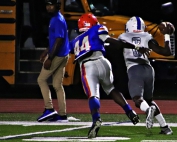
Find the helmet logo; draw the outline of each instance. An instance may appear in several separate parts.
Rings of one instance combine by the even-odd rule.
[[[86,23],[85,21],[84,26],[85,27],[90,27],[90,23]]]

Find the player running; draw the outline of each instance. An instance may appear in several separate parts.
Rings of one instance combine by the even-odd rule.
[[[139,48],[139,47],[121,40],[114,39],[109,36],[108,31],[106,27],[98,23],[97,18],[93,15],[88,13],[82,15],[78,21],[78,27],[81,34],[71,41],[71,50],[75,55],[75,61],[78,61],[79,65],[80,65],[81,79],[84,90],[88,98],[88,102],[92,117],[93,123],[88,133],[88,138],[92,138],[96,137],[102,122],[99,111],[100,107],[100,94],[99,89],[101,85],[106,94],[111,96],[115,102],[121,106],[124,110],[129,119],[131,120],[134,125],[138,123],[139,119],[138,115],[134,112],[121,93],[117,90],[115,88],[113,84],[113,79],[112,68],[110,62],[104,57],[105,53],[104,43],[106,42],[111,44],[115,44],[116,46],[121,48],[124,47],[132,49]],[[140,48],[139,52],[147,54],[149,50],[148,49]]]
[[[155,119],[156,118],[160,125],[161,130],[160,134],[164,134],[168,135],[173,133],[169,126],[167,125],[165,120],[157,104],[153,101],[154,79],[155,75],[153,67],[151,66],[147,56],[144,57],[141,53],[134,49],[125,49],[125,47],[123,52],[125,61],[127,67],[127,71],[129,80],[128,85],[130,95],[132,98],[134,102],[136,107],[145,112],[146,112],[147,116],[146,121],[146,127],[148,128],[152,128],[153,124],[153,119],[155,115]],[[166,56],[170,56],[171,54],[170,36],[169,33],[171,30],[171,26],[169,25],[165,28],[163,32],[165,33],[165,44],[164,48],[158,45],[157,41],[153,39],[152,35],[147,32],[144,32],[145,28],[145,26],[144,22],[141,17],[137,17],[133,16],[126,24],[126,32],[122,34],[117,38],[120,40],[126,40],[127,42],[131,42],[134,44],[138,44],[141,46],[146,47],[150,49],[159,54]]]

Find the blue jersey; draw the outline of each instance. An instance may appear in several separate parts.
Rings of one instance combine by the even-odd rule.
[[[63,16],[60,12],[56,12],[58,13],[54,13],[56,14],[51,18],[49,26],[49,53],[51,52],[55,42],[56,38],[63,38],[63,43],[60,48],[57,54],[57,56],[63,57],[69,54],[69,41],[68,37],[67,28],[66,22]]]
[[[106,27],[102,25],[96,25],[94,26],[87,31],[78,36],[73,40],[70,43],[70,48],[71,52],[74,52],[75,56],[75,61],[87,53],[91,51],[101,51],[105,56],[105,52],[104,43],[99,37],[99,35],[108,35],[108,31]]]

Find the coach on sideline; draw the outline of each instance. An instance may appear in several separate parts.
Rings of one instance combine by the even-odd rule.
[[[46,8],[51,17],[49,25],[49,48],[44,51],[40,56],[40,60],[43,64],[43,66],[40,73],[38,78],[37,81],[41,90],[44,101],[45,109],[43,113],[37,120],[39,122],[46,121],[44,120],[63,122],[68,122],[67,116],[66,113],[66,107],[65,94],[63,86],[63,79],[65,71],[65,67],[68,61],[69,55],[69,42],[66,22],[63,16],[60,12],[59,10],[61,4],[59,0],[45,0],[46,4]],[[48,84],[47,83],[47,79],[52,75],[53,79],[52,83],[55,90],[57,96],[59,109],[58,114],[53,107],[53,105],[51,95]]]

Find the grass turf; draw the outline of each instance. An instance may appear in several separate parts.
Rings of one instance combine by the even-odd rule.
[[[9,136],[20,135],[20,137],[17,136],[10,139],[1,139],[0,141],[5,142],[21,142],[25,140],[23,139],[30,139],[34,137],[40,137],[40,138],[44,137],[47,142],[47,137],[55,138],[68,137],[68,138],[73,137],[82,137],[83,140],[88,140],[86,139],[89,128],[89,126],[86,128],[79,128],[83,126],[81,126],[65,125],[63,122],[63,125],[39,125],[25,126],[14,124],[15,125],[10,125],[0,124],[0,138],[4,137],[5,136]],[[164,142],[168,140],[172,140],[169,142],[176,142],[177,138],[177,127],[171,127],[174,133],[174,135],[159,135],[160,129],[159,127],[154,127],[150,130],[146,129],[146,127],[144,126],[113,126],[111,125],[107,126],[103,125],[100,130],[98,134],[98,138],[104,137],[122,137],[131,138],[128,140],[118,140],[116,141],[129,142],[140,142],[144,140],[148,140],[150,141],[155,140],[158,142],[157,140],[161,140],[161,142]],[[32,122],[36,121],[36,118],[41,114],[35,114],[13,113],[1,113],[0,116],[0,121],[27,121]],[[121,122],[128,121],[128,119],[126,115],[122,114],[101,114],[101,115],[103,122]],[[91,122],[91,116],[88,114],[70,114],[67,116],[72,116],[82,120],[80,121],[82,122]],[[177,115],[164,115],[165,118],[168,123],[175,123],[177,119]],[[145,115],[140,115],[141,122],[144,123],[145,121]],[[72,141],[83,141],[76,138]],[[71,128],[77,128],[75,129],[71,130],[73,129]],[[57,141],[62,141],[61,139]],[[44,133],[39,133],[39,132],[43,132]],[[24,136],[21,134],[25,134]],[[64,130],[63,132],[61,131]],[[106,138],[105,139],[106,142]]]

